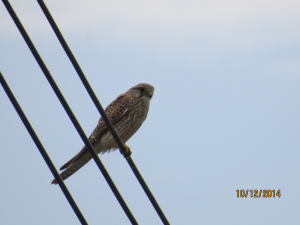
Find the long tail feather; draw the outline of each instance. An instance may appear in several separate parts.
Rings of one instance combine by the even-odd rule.
[[[73,174],[83,166],[92,158],[91,154],[87,151],[79,157],[64,170],[60,175],[63,180],[67,179],[67,178]],[[55,178],[51,183],[52,184],[57,184],[57,182]]]

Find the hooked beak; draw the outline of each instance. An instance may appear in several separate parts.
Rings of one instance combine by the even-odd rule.
[[[152,98],[153,94],[153,91],[147,91],[147,93],[148,97]]]

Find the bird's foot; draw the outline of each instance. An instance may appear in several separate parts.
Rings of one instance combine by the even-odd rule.
[[[129,147],[125,144],[125,146],[126,150],[123,154],[126,159],[129,159],[132,153]]]

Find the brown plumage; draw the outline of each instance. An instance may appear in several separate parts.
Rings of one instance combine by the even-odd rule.
[[[149,84],[141,83],[131,88],[126,92],[117,97],[114,101],[109,104],[105,111],[121,139],[125,144],[132,136],[140,127],[146,118],[149,109],[150,101],[153,95],[154,87]],[[101,117],[96,127],[90,136],[89,140],[93,146],[97,154],[113,151],[118,148],[117,144],[111,134],[102,117]],[[81,151],[59,169],[64,170],[60,175],[63,180],[69,177],[87,163],[92,157],[86,146],[84,146]],[[55,178],[51,183],[53,184],[57,184]]]

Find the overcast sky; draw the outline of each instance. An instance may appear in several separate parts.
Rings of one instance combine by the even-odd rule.
[[[153,85],[155,89],[147,119],[139,130],[127,143],[131,148],[133,159],[171,224],[247,224],[298,224],[300,220],[299,172],[300,124],[300,1],[293,0],[253,1],[224,0],[220,1],[156,1],[105,1],[45,0],[47,5],[104,108],[119,95],[138,83],[146,82]],[[53,176],[44,161],[1,86],[0,91],[0,179],[0,224],[80,224],[59,187],[50,184]],[[3,4],[0,4],[0,69],[7,81],[57,169],[82,149],[83,143],[51,88]],[[87,135],[93,131],[100,116],[54,34],[36,1],[10,0],[12,5]],[[131,224],[127,218],[96,165],[92,160],[65,182],[89,224]],[[117,151],[99,156],[139,224],[153,225],[161,222],[124,158]],[[281,190],[281,197],[269,198],[238,198],[235,190],[256,190]]]

